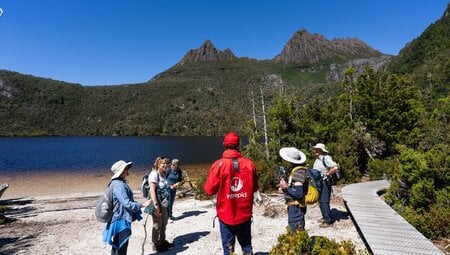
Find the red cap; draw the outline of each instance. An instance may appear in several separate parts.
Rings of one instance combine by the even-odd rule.
[[[224,136],[224,140],[223,145],[225,146],[230,145],[239,146],[239,138],[238,134],[234,132],[230,132]]]

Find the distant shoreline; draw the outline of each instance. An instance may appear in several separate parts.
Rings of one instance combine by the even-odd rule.
[[[4,193],[1,199],[6,199],[41,196],[64,196],[72,194],[85,194],[90,193],[97,194],[102,192],[105,188],[111,177],[111,173],[108,168],[101,170],[97,169],[90,171],[85,169],[77,171],[26,171],[14,173],[10,173],[0,172],[0,183],[8,183],[9,187]],[[193,183],[197,178],[206,176],[210,164],[193,164],[191,165],[180,165],[181,169],[187,172]],[[139,190],[143,174],[148,170],[144,169],[132,169],[128,180],[129,184],[133,190]]]

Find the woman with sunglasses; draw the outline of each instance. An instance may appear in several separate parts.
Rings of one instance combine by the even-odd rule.
[[[153,248],[158,252],[166,251],[174,245],[166,240],[166,228],[168,221],[168,209],[170,196],[169,193],[169,186],[167,182],[166,175],[166,170],[168,162],[168,158],[162,157],[158,157],[155,161],[152,171],[150,172],[148,180],[150,189],[150,196],[153,203],[155,207],[155,211],[152,215],[153,220],[152,235]]]

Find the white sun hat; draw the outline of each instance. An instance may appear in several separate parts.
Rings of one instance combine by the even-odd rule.
[[[328,151],[326,149],[325,145],[322,143],[318,143],[314,146],[312,147],[315,149],[319,149],[323,151],[324,152],[328,153]]]
[[[111,179],[114,179],[120,176],[127,167],[132,165],[132,162],[126,162],[122,160],[119,160],[112,165],[111,170],[113,173],[113,177],[112,175]]]
[[[285,147],[280,149],[279,154],[285,161],[295,164],[302,164],[306,161],[306,157],[305,154],[296,148],[294,147]]]

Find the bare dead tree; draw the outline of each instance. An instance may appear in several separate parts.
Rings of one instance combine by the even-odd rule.
[[[353,67],[349,67],[344,73],[344,75],[345,75],[343,84],[349,95],[349,114],[350,120],[353,120],[353,96],[355,88],[355,70]]]
[[[256,111],[255,106],[254,93],[252,89],[251,93],[252,109],[253,119],[255,130],[257,127]]]
[[[265,105],[264,98],[263,90],[264,89],[260,88],[261,95],[262,113],[263,121],[263,125],[264,141],[266,154],[266,158],[269,159],[270,155],[268,145],[268,140],[267,125],[265,109]]]
[[[358,141],[363,147],[365,151],[371,160],[372,160],[377,156],[381,155],[385,150],[385,144],[384,142],[379,140],[375,137],[372,137],[371,134],[366,131],[366,128],[363,123],[359,122],[357,122],[354,129],[354,133]]]

